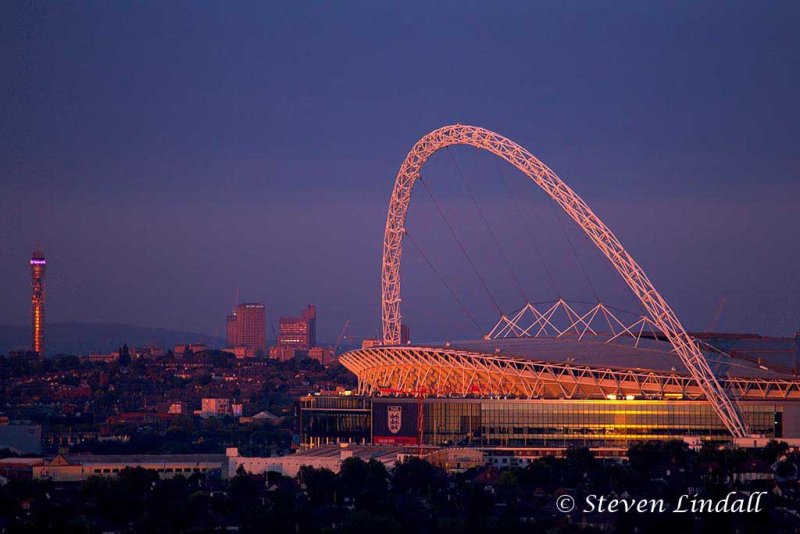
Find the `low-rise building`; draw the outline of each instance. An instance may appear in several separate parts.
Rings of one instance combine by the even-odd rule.
[[[115,351],[110,353],[94,353],[83,356],[82,355],[80,359],[87,362],[94,363],[112,363],[118,361],[120,355],[118,351]]]
[[[164,351],[162,348],[155,346],[144,346],[142,347],[134,347],[130,349],[131,356],[135,359],[149,359],[163,357],[164,355]]]
[[[360,445],[349,443],[344,443],[337,445],[328,445],[302,450],[290,455],[277,457],[240,457],[237,448],[230,448],[225,451],[228,458],[228,472],[233,476],[240,468],[251,474],[263,474],[269,472],[276,472],[289,477],[295,477],[303,466],[318,468],[325,468],[335,472],[339,471],[344,460],[353,457],[359,458],[366,462],[377,460],[386,465],[387,469],[393,468],[396,463],[408,454],[408,448],[392,446]]]
[[[156,471],[161,478],[170,478],[180,475],[187,477],[196,474],[218,473],[223,478],[227,477],[227,459],[225,455],[217,454],[155,455],[103,455],[81,454],[61,454],[51,460],[32,467],[34,479],[44,479],[59,482],[81,482],[92,476],[115,477],[125,468],[142,468]]]
[[[255,358],[257,355],[257,350],[249,347],[243,346],[237,346],[225,349],[225,351],[234,355],[236,359]]]
[[[449,472],[460,473],[472,468],[478,467],[482,467],[486,464],[486,460],[484,452],[478,449],[470,448],[444,448],[435,451],[425,456],[424,459],[436,466],[440,467]]]
[[[9,479],[28,479],[32,478],[32,471],[33,467],[44,463],[44,458],[13,457],[0,459],[0,476]]]
[[[188,403],[181,401],[170,403],[167,413],[171,415],[182,415],[190,413]]]
[[[269,358],[281,361],[287,361],[293,359],[297,356],[300,351],[296,347],[290,346],[276,345],[269,349]]]
[[[316,360],[323,365],[328,365],[334,362],[334,352],[332,349],[323,347],[316,346],[308,350],[308,358]]]
[[[207,344],[197,343],[191,343],[187,345],[180,344],[173,347],[173,352],[176,358],[183,358],[186,354],[187,349],[193,354],[204,352],[208,350]]]
[[[267,411],[262,411],[252,416],[243,416],[239,417],[239,421],[241,424],[260,423],[265,423],[273,425],[279,424],[285,419],[275,415]]]
[[[195,415],[199,415],[201,417],[214,417],[231,415],[237,417],[241,416],[243,412],[243,405],[240,403],[236,403],[227,398],[203,398],[201,402],[201,409],[195,411]]]

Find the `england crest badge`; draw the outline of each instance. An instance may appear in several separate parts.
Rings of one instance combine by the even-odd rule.
[[[387,410],[387,422],[389,431],[393,434],[397,434],[400,430],[402,425],[402,406],[389,406]]]

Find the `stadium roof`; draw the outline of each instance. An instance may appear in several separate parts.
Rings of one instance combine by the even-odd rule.
[[[579,340],[574,336],[559,337],[514,338],[490,340],[468,340],[449,342],[450,348],[529,360],[569,363],[597,368],[630,369],[686,372],[680,360],[672,351],[669,342],[653,339],[642,339],[636,347],[632,339],[607,342],[601,337],[585,337]],[[732,357],[706,350],[706,358],[717,376],[726,376],[764,378],[790,378],[793,358],[789,352],[762,354],[760,364],[757,356],[750,355],[741,349],[754,345],[740,342],[740,350],[732,352]],[[788,350],[787,343],[776,343],[771,344]]]

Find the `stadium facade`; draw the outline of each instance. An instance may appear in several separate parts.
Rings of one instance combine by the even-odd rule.
[[[358,377],[358,387],[351,395],[325,396],[311,395],[300,399],[298,419],[302,446],[311,446],[339,441],[393,445],[466,446],[488,449],[543,450],[582,446],[598,449],[623,450],[636,441],[684,438],[732,442],[731,433],[691,377],[681,370],[668,342],[654,338],[634,341],[542,337],[536,338],[470,341],[439,346],[389,346],[351,351],[341,356],[340,362]],[[728,351],[710,352],[706,357],[725,388],[735,399],[752,438],[760,439],[800,439],[800,388],[795,376],[798,339],[706,335],[704,343],[723,345]]]
[[[357,376],[358,386],[354,396],[309,396],[300,400],[298,418],[301,441],[305,446],[337,441],[440,446],[455,445],[497,449],[538,450],[576,446],[622,450],[635,441],[656,439],[763,440],[777,438],[800,439],[800,381],[797,377],[798,339],[689,334],[643,270],[612,232],[577,193],[535,156],[512,140],[481,127],[457,124],[442,127],[423,136],[412,148],[400,167],[390,199],[384,236],[381,280],[382,346],[366,347],[341,355],[340,362]],[[561,298],[550,303],[528,303],[509,315],[500,311],[500,320],[481,340],[425,345],[403,343],[400,280],[405,224],[414,186],[420,179],[424,164],[436,151],[460,144],[492,153],[524,174],[576,223],[585,236],[610,263],[635,298],[641,311],[632,323],[620,320],[609,307],[599,302],[580,311]],[[563,313],[563,323],[555,321],[556,313]]]

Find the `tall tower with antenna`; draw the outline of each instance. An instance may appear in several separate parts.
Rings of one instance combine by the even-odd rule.
[[[32,280],[32,313],[31,317],[32,327],[32,351],[36,352],[39,357],[44,357],[44,305],[45,301],[44,278],[46,266],[46,261],[38,243],[30,261]]]

